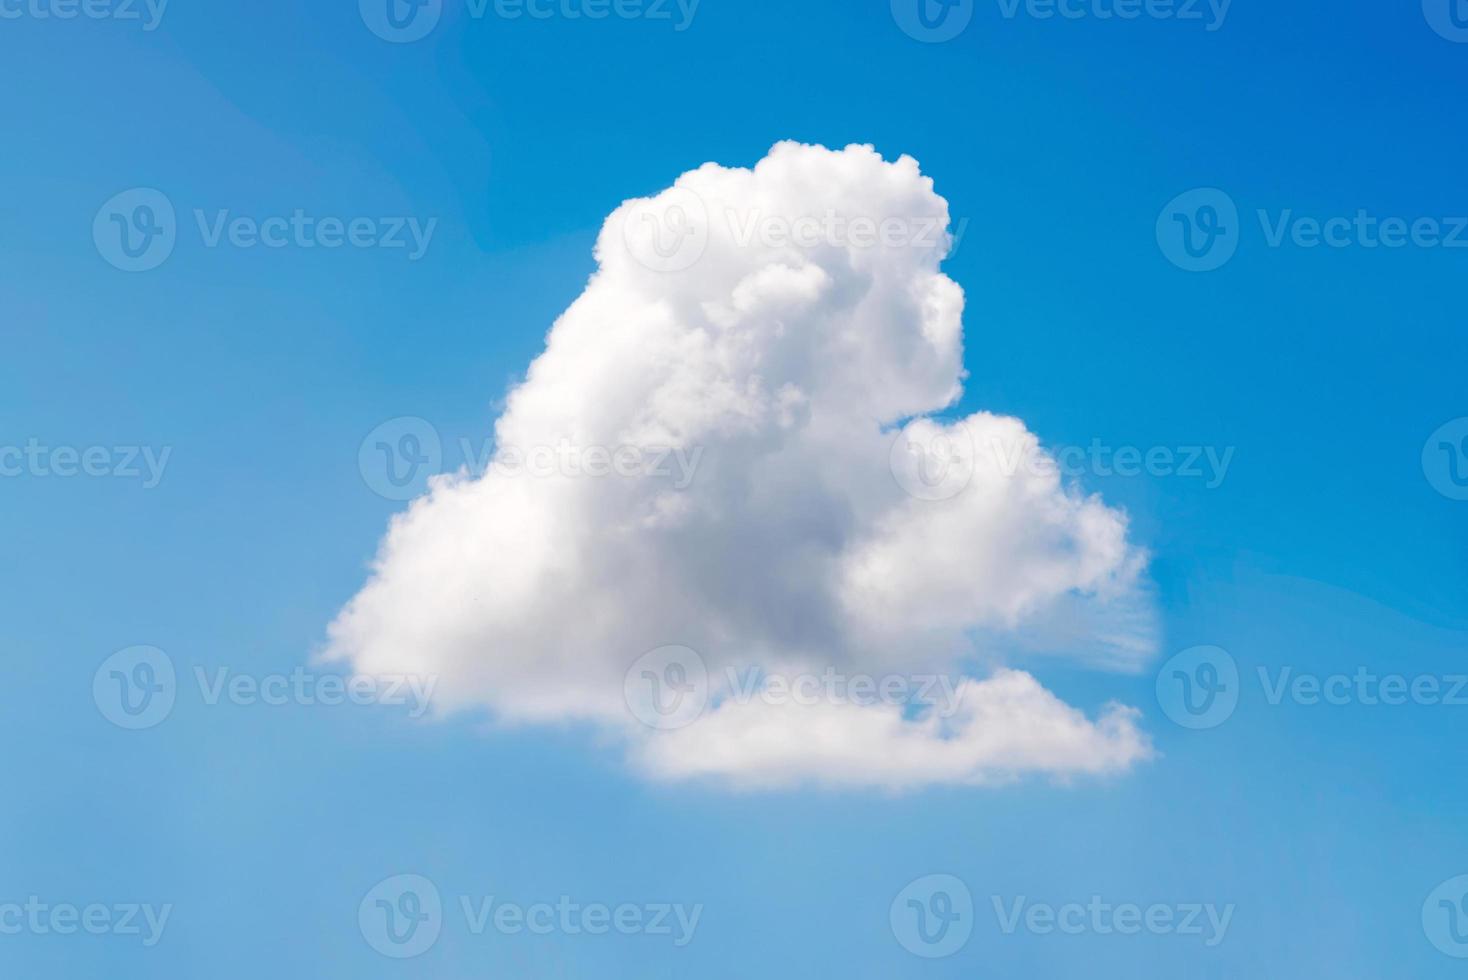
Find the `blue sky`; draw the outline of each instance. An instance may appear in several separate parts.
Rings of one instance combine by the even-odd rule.
[[[0,48],[13,85],[3,111],[0,447],[104,447],[111,475],[62,477],[29,463],[0,479],[0,632],[11,679],[0,694],[8,795],[0,813],[0,930],[6,903],[172,907],[160,938],[25,928],[0,937],[0,971],[12,976],[307,977],[933,976],[1457,976],[1463,962],[1434,889],[1468,872],[1462,705],[1270,698],[1283,677],[1355,675],[1450,678],[1467,672],[1468,509],[1448,469],[1465,403],[1464,252],[1440,245],[1309,247],[1269,235],[1282,219],[1435,219],[1446,238],[1468,207],[1460,174],[1468,138],[1452,99],[1468,72],[1448,9],[1233,2],[1222,22],[1158,17],[1065,19],[982,2],[952,40],[925,44],[884,1],[701,0],[691,18],[621,17],[474,17],[456,0],[423,40],[389,44],[370,31],[355,3],[168,4],[160,21],[53,17],[57,0],[28,0],[0,22]],[[965,394],[953,411],[1014,414],[1047,445],[1233,449],[1223,480],[1086,471],[1079,482],[1130,516],[1130,540],[1148,550],[1161,631],[1157,655],[1135,673],[1098,672],[1045,658],[1025,665],[1051,692],[1092,715],[1112,699],[1138,708],[1156,757],[1109,776],[888,792],[801,787],[765,792],[640,779],[609,741],[579,723],[504,730],[467,716],[429,724],[381,706],[207,702],[194,671],[264,678],[310,667],[332,620],[361,587],[388,519],[406,505],[375,493],[357,458],[365,434],[399,416],[430,420],[454,469],[462,439],[481,445],[555,319],[584,289],[600,224],[626,199],[655,193],[705,161],[749,168],[782,139],[915,156],[967,230],[942,270],[965,290]],[[207,246],[193,210],[215,215],[411,216],[434,223],[428,249]],[[553,903],[564,894],[581,904],[702,906],[694,937],[474,931],[459,902]],[[1003,928],[994,903],[1061,907],[1098,898],[1108,905],[1233,908],[1224,936]],[[157,269],[124,273],[93,244],[93,223],[109,198],[136,187],[159,189],[177,211],[176,246]],[[91,692],[103,661],[139,644],[163,650],[178,672],[176,704],[159,725],[132,732],[111,722]],[[358,910],[379,882],[406,873],[432,880],[444,903],[438,940],[414,960],[380,955]],[[916,956],[892,906],[909,885],[933,874],[957,878],[973,899],[967,937],[949,956]],[[1238,210],[1236,252],[1219,269],[1190,273],[1170,259],[1168,203],[1199,187]],[[1197,646],[1220,647],[1239,671],[1231,716],[1199,731],[1176,724],[1169,658]],[[129,446],[170,452],[156,482],[119,472]]]

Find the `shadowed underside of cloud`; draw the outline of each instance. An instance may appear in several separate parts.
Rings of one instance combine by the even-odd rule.
[[[558,322],[494,427],[500,454],[558,446],[676,452],[697,463],[690,476],[647,466],[630,475],[490,470],[443,476],[390,525],[367,583],[331,625],[325,655],[367,675],[437,674],[436,712],[483,708],[505,723],[593,722],[625,738],[635,767],[657,778],[706,777],[757,788],[798,783],[890,787],[1002,781],[1028,773],[1063,775],[1122,771],[1150,753],[1132,710],[1108,705],[1096,721],[1056,699],[1028,674],[996,662],[995,649],[1068,654],[1105,669],[1134,669],[1153,654],[1155,627],[1141,552],[1128,542],[1125,516],[1041,467],[1014,466],[1021,454],[1042,452],[1021,420],[980,413],[951,423],[928,419],[958,398],[963,378],[962,289],[938,270],[947,248],[948,207],[910,157],[887,163],[870,147],[826,148],[782,143],[752,170],[704,165],[656,197],[629,201],[608,218],[597,243],[598,272]],[[802,705],[722,698],[717,680],[731,670],[951,673],[986,662],[993,676],[958,681],[959,703],[947,715],[845,700]],[[628,709],[623,679],[644,653],[672,643],[695,649],[715,680],[704,716],[676,731],[647,728]],[[798,241],[764,232],[775,221],[834,215],[889,223],[894,232],[876,243],[833,225]]]

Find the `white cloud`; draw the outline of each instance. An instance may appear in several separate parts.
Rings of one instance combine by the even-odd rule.
[[[761,699],[727,700],[692,724],[638,742],[636,760],[649,773],[662,778],[714,777],[748,788],[776,787],[805,782],[835,787],[875,787],[905,789],[945,783],[982,784],[1003,782],[1035,770],[1061,776],[1118,772],[1150,754],[1150,746],[1134,724],[1135,710],[1109,704],[1095,724],[1054,696],[1026,672],[1003,669],[987,680],[962,679],[956,686],[957,712],[948,717],[935,710],[907,719],[899,707],[883,704],[767,702]]]
[[[634,762],[658,777],[712,776],[754,786],[803,782],[905,786],[1123,770],[1150,751],[1129,710],[1110,706],[1093,722],[1015,669],[965,681],[962,711],[942,721],[883,705],[837,704],[800,708],[722,701],[687,729],[654,733],[632,718],[623,697],[624,672],[646,651],[676,643],[698,650],[716,682],[729,667],[907,673],[1001,668],[999,651],[1062,652],[1112,668],[1136,667],[1153,653],[1153,615],[1143,576],[1144,556],[1128,542],[1125,516],[1046,472],[1005,464],[1036,442],[1020,420],[980,413],[958,422],[919,421],[899,435],[899,423],[946,409],[961,392],[963,290],[937,269],[947,250],[948,207],[910,157],[887,163],[869,147],[825,148],[781,143],[752,170],[704,165],[655,198],[627,202],[608,218],[597,243],[598,272],[558,322],[494,428],[498,447],[669,447],[698,462],[690,484],[671,463],[659,474],[590,476],[560,465],[533,477],[497,471],[441,477],[390,526],[367,584],[331,625],[326,653],[365,674],[438,674],[437,711],[485,708],[506,724],[589,720],[627,737]]]

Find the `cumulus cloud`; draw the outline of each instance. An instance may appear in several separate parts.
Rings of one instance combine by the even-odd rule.
[[[1063,481],[1058,469],[1015,464],[1041,447],[1020,420],[983,413],[948,421],[933,419],[961,395],[964,292],[938,268],[950,247],[948,206],[909,156],[889,163],[868,146],[841,150],[783,142],[751,170],[706,164],[654,197],[627,201],[608,218],[596,243],[597,273],[559,320],[494,426],[499,465],[440,477],[390,525],[366,584],[330,626],[325,655],[367,675],[436,674],[438,712],[484,709],[505,724],[591,722],[623,738],[638,770],[663,778],[704,777],[757,787],[807,782],[894,787],[1125,770],[1150,751],[1130,709],[1107,705],[1093,721],[1006,661],[1022,655],[1067,654],[1102,668],[1134,669],[1153,654],[1155,631],[1142,554],[1128,539],[1126,516]],[[822,674],[953,677],[953,710],[843,696],[804,703],[736,694],[738,672],[755,668],[764,677]],[[675,644],[698,662],[660,665],[648,682],[675,690],[693,670],[701,679],[699,716],[677,727],[643,725],[627,673],[647,652]]]
[[[835,787],[883,787],[900,790],[945,783],[995,783],[1037,771],[1057,775],[1098,774],[1122,770],[1149,754],[1149,745],[1134,724],[1135,710],[1110,704],[1095,723],[1045,690],[1029,673],[1003,668],[984,681],[963,678],[954,685],[951,717],[937,703],[918,718],[906,718],[901,705],[837,698],[800,703],[787,699],[731,698],[697,719],[636,744],[636,761],[651,774],[672,777],[718,777],[741,787],[764,788],[808,782]]]

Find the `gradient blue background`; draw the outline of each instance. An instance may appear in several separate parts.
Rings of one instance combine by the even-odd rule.
[[[1267,705],[1254,687],[1222,728],[1185,732],[1159,710],[1152,679],[1039,666],[1040,680],[1089,711],[1113,698],[1141,707],[1161,757],[1118,779],[904,795],[789,792],[754,796],[636,782],[614,752],[577,731],[491,732],[469,723],[416,725],[391,709],[204,706],[186,685],[171,719],[146,733],[115,729],[91,703],[92,673],[114,649],[152,643],[180,666],[287,672],[310,657],[332,615],[357,589],[394,504],[372,494],[357,470],[358,443],[385,418],[430,418],[450,445],[486,437],[498,402],[592,269],[591,246],[604,214],[707,160],[748,166],[785,138],[913,154],[970,228],[947,270],[968,292],[966,406],[1017,414],[1048,443],[1237,447],[1223,486],[1176,478],[1087,479],[1133,517],[1136,539],[1153,550],[1168,654],[1197,643],[1225,646],[1245,669],[1467,671],[1468,506],[1435,493],[1420,455],[1431,431],[1468,411],[1463,300],[1468,251],[1264,248],[1253,210],[1416,217],[1466,215],[1468,49],[1429,30],[1418,5],[1235,2],[1225,24],[1004,19],[989,1],[955,41],[925,46],[897,29],[886,0],[704,0],[687,32],[665,21],[468,20],[454,0],[435,34],[413,45],[385,44],[365,28],[354,2],[172,3],[156,33],[115,21],[0,20],[4,148],[0,153],[0,444],[173,446],[165,480],[0,479],[1,737],[0,900],[174,903],[165,941],[149,951],[128,937],[0,937],[4,976],[193,978],[562,977],[1451,977],[1465,969],[1430,946],[1418,919],[1429,890],[1468,869],[1467,708]],[[682,951],[655,937],[473,936],[454,923],[423,959],[399,963],[374,954],[357,930],[357,901],[382,877],[427,874],[446,896],[704,903],[697,939]],[[205,249],[190,228],[192,207],[246,214],[422,215],[440,219],[430,253]],[[1000,935],[988,908],[990,894],[1044,901],[1211,902],[1238,906],[1225,943],[1212,950],[1187,937]],[[924,962],[905,953],[887,928],[888,903],[909,880],[935,871],[964,878],[980,906],[974,938],[953,958]],[[1227,190],[1247,217],[1244,247],[1221,271],[1189,275],[1167,262],[1153,235],[1159,210],[1178,193],[1207,185]],[[165,190],[183,218],[178,249],[161,269],[129,276],[98,257],[90,225],[101,202],[134,185]]]

